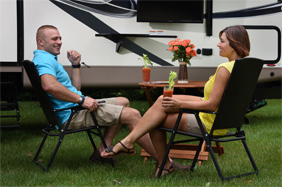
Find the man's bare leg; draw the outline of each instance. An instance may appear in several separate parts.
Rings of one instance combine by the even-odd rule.
[[[114,138],[120,129],[122,125],[121,122],[120,124],[108,127],[105,127],[104,138],[107,146],[109,146],[111,145]],[[129,100],[126,98],[122,97],[118,97],[116,98],[117,102],[117,106],[118,105],[125,107],[129,107],[130,105]],[[103,144],[101,143],[99,147],[99,149],[100,153],[105,150],[105,148]]]

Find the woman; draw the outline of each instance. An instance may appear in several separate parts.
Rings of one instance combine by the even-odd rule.
[[[236,59],[244,58],[249,55],[250,45],[248,34],[243,26],[231,26],[222,30],[219,34],[220,41],[217,46],[219,49],[219,55],[228,58],[229,62],[219,65],[214,75],[210,77],[209,81],[206,84],[204,90],[204,98],[186,95],[174,95],[172,98],[160,96],[154,104],[144,115],[132,132],[125,138],[118,143],[112,148],[101,153],[101,156],[107,158],[115,156],[119,154],[135,154],[134,147],[134,143],[141,137],[148,132],[150,133],[150,137],[158,155],[158,163],[161,164],[166,147],[166,137],[165,132],[157,129],[158,126],[162,126],[168,128],[173,128],[177,117],[179,108],[183,108],[199,110],[203,110],[216,111],[218,107],[229,78]],[[200,134],[201,132],[197,124],[195,116],[192,114],[184,114],[179,125],[179,130],[194,133]],[[215,116],[214,114],[200,113],[200,118],[208,132],[210,132]],[[173,172],[175,169],[172,164],[170,159],[167,159],[162,175],[163,175]],[[214,131],[214,135],[223,135],[227,133],[227,129]],[[155,174],[157,175],[159,167],[157,169]]]

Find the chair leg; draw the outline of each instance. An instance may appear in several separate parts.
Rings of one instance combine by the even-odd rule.
[[[104,137],[99,127],[97,130],[100,138],[102,142],[102,145],[103,143],[105,150],[107,147],[107,145],[104,139]]]
[[[93,139],[91,135],[90,130],[88,130],[87,133],[91,143],[94,150],[97,150],[97,148]]]
[[[45,136],[44,136],[42,141],[34,157],[33,162],[37,162],[37,159],[41,151],[46,140],[48,136],[46,133]]]
[[[258,174],[258,169],[254,160],[248,147],[245,139],[243,140],[242,141],[242,142],[246,151],[249,158],[249,160],[250,160],[254,170],[255,170],[255,173]]]
[[[210,142],[207,140],[205,140],[207,145],[207,148],[212,159],[217,170],[218,174],[222,181],[224,181],[224,178],[221,170],[218,163],[215,155],[212,148],[211,142]]]
[[[58,142],[57,144],[51,157],[51,158],[48,163],[46,167],[45,167],[38,162],[37,160],[40,153],[46,140],[48,136],[46,133],[45,135],[36,154],[33,160],[33,162],[46,171],[48,171],[51,166],[56,155],[63,140],[65,133],[63,132],[61,132],[61,136],[60,134]]]
[[[104,139],[103,135],[101,131],[98,123],[97,120],[92,112],[89,114],[91,114],[92,120],[93,120],[95,125],[96,125],[96,129],[98,133],[98,137],[99,136],[101,140],[103,145],[104,145],[105,149],[107,148],[107,145]]]
[[[171,146],[175,136],[175,132],[173,132],[171,136],[170,140],[167,146],[167,148],[163,157],[163,158],[160,168],[159,167],[158,178],[160,178],[162,174],[162,172],[163,170],[167,159],[170,151]]]
[[[103,143],[105,150],[107,147],[107,145],[104,139],[104,137],[98,125],[97,127],[97,131],[102,142],[102,145]],[[114,167],[115,163],[114,165],[114,160],[112,157],[111,162],[112,167]],[[96,118],[95,119],[96,121]]]
[[[170,150],[171,147],[176,134],[176,132],[178,128],[180,121],[182,117],[183,112],[180,112],[176,121],[176,123],[174,127],[174,129],[171,135],[169,142],[167,146],[167,148],[163,157],[163,159],[161,165],[159,169],[158,176],[158,178],[160,178],[165,165],[165,163],[168,157]]]
[[[89,114],[91,114],[92,120],[93,120],[96,127],[96,128],[98,135],[100,138],[105,149],[107,148],[107,145],[104,139],[104,137],[102,133],[98,123],[97,120],[92,112]],[[90,131],[88,135],[90,135],[91,139],[90,139],[95,150],[95,147],[97,150],[97,147],[96,147],[92,138],[90,134]],[[111,159],[111,164],[113,168],[114,166],[114,159]]]
[[[16,114],[17,118],[17,125],[20,126],[20,113],[18,104],[17,104],[16,108],[17,112],[16,110],[17,116]]]
[[[59,137],[59,140],[54,151],[50,160],[45,170],[48,171],[51,166],[56,155],[63,140],[64,136],[65,135],[63,135]]]
[[[201,151],[203,146],[206,146],[204,142],[204,140],[200,140],[200,143],[199,144],[194,158],[193,161],[192,165],[190,169],[191,173],[193,171],[195,166],[198,159],[198,157]]]

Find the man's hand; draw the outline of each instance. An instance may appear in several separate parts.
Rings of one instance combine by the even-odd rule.
[[[67,57],[72,64],[73,65],[78,65],[80,63],[81,59],[81,54],[74,50],[71,50],[67,51]]]
[[[99,107],[98,102],[94,99],[90,97],[85,97],[85,101],[83,102],[82,107],[86,108],[91,112],[95,110]]]

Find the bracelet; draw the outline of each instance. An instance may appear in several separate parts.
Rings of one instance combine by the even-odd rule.
[[[77,64],[79,65],[72,65],[72,68],[80,68],[81,66],[81,64]]]
[[[85,99],[85,97],[84,96],[80,96],[80,98],[78,102],[79,105],[82,105],[84,103]]]

